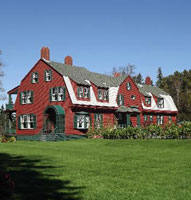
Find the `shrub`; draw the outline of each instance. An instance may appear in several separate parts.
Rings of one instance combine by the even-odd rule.
[[[135,127],[129,127],[120,129],[117,129],[113,127],[109,127],[105,128],[103,127],[99,129],[89,129],[88,134],[89,137],[97,138],[112,139],[150,139],[154,138],[163,139],[167,139],[186,138],[191,138],[191,122],[186,122],[178,125],[174,124],[168,124],[164,127],[153,124],[141,128]]]

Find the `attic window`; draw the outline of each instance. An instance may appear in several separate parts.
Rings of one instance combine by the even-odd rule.
[[[33,83],[37,83],[38,81],[38,72],[33,72],[31,75],[31,82]]]
[[[134,100],[136,99],[136,96],[135,95],[131,95],[131,99]]]
[[[129,82],[128,81],[126,87],[129,92],[131,89],[131,83]]]
[[[46,70],[45,73],[45,81],[47,82],[52,80],[52,71],[50,70]]]

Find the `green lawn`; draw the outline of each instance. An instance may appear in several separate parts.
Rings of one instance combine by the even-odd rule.
[[[139,200],[176,200],[174,199],[185,200],[191,200],[191,140],[121,140],[84,139],[80,140],[74,140],[62,142],[32,142],[21,141],[14,143],[0,143],[0,170],[5,170],[10,173],[12,178],[16,184],[14,197],[11,199],[28,200],[37,200],[54,199],[58,200],[67,199],[101,200],[126,199],[130,200],[134,199]]]

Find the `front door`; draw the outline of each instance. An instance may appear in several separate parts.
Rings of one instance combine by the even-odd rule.
[[[64,133],[65,127],[65,116],[64,109],[60,106],[56,105],[54,106],[50,106],[45,109],[43,117],[43,132],[48,134],[49,133]]]

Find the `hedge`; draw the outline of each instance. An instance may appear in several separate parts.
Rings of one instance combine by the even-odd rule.
[[[113,127],[109,127],[105,128],[103,127],[98,129],[94,129],[90,128],[88,131],[88,137],[90,138],[94,138],[115,139],[154,139],[152,138],[159,139],[187,139],[191,138],[191,122],[184,122],[180,124],[169,124],[165,126],[151,125],[147,125],[149,126],[139,128],[137,127],[129,127],[121,129]]]

